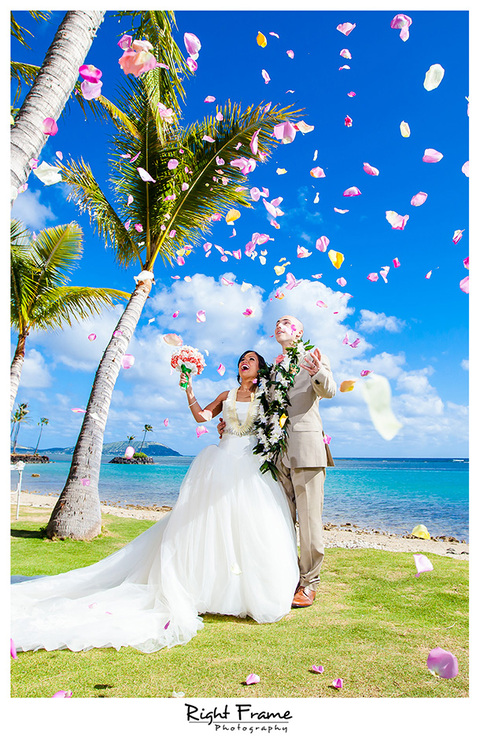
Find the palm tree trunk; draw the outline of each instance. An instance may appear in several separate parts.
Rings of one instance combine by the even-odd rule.
[[[11,132],[11,186],[16,190],[25,183],[31,171],[30,160],[38,157],[48,137],[43,132],[43,122],[47,116],[57,120],[61,114],[78,78],[78,69],[83,64],[97,30],[103,20],[105,11],[72,11],[66,13],[48,50],[41,68],[22,105]]]
[[[40,441],[43,430],[43,424],[40,429],[40,431],[36,446],[34,453],[35,456],[37,453]]]
[[[122,332],[118,337],[112,336],[98,367],[80,433],[75,448],[67,481],[54,508],[47,526],[47,535],[50,539],[55,536],[61,539],[89,540],[99,535],[101,531],[101,511],[98,486],[103,445],[104,432],[115,383],[121,367],[121,360],[125,353],[151,289],[152,283],[149,279],[138,283],[114,332]]]
[[[17,345],[14,357],[12,361],[10,373],[10,412],[13,410],[18,390],[25,357],[25,351],[26,333],[20,333],[18,337]]]

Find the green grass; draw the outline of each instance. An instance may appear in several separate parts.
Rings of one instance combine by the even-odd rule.
[[[249,698],[292,697],[437,697],[468,697],[468,563],[447,557],[429,555],[435,570],[417,578],[412,555],[374,550],[327,549],[318,596],[312,608],[292,610],[280,623],[257,625],[253,620],[211,615],[204,616],[204,627],[189,644],[147,655],[130,648],[92,650],[76,654],[69,651],[22,653],[12,663],[11,697],[49,697],[60,689],[71,689],[76,697],[168,697],[173,691],[185,693],[186,698],[214,697]],[[104,534],[93,542],[51,541],[41,538],[40,530],[49,518],[43,511],[22,508],[20,520],[12,523],[12,574],[52,574],[92,563],[110,554],[153,523],[105,515]],[[459,675],[451,680],[434,678],[425,667],[429,650],[438,646],[450,651],[458,657]],[[262,678],[259,684],[245,686],[243,680],[253,671]],[[345,687],[339,692],[329,686],[334,678],[343,677]],[[324,674],[312,673],[311,664],[325,666]]]

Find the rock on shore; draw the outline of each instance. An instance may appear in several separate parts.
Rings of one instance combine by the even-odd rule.
[[[37,463],[39,464],[44,463],[50,463],[49,457],[45,455],[33,454],[23,454],[11,453],[11,464],[15,464],[21,461],[26,464]]]
[[[154,464],[154,460],[150,457],[131,458],[127,458],[123,456],[122,457],[115,457],[108,463],[124,464]]]

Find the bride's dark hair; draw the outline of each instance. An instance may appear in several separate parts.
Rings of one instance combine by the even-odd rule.
[[[259,364],[259,371],[263,370],[268,369],[268,365],[264,357],[259,354],[254,350],[247,350],[240,356],[237,362],[237,367],[238,367],[243,358],[249,353],[253,353],[257,356]],[[237,373],[237,380],[240,384],[241,380],[240,375],[241,374]]]

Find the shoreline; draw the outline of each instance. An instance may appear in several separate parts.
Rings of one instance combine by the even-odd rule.
[[[339,525],[326,522],[324,528],[325,548],[337,547],[342,548],[365,548],[381,550],[417,553],[430,553],[465,560],[469,560],[469,544],[459,541],[453,537],[437,538],[426,540],[414,537],[410,534],[402,536],[367,528],[363,528],[351,523]],[[172,509],[169,505],[159,506],[142,506],[134,504],[128,504],[124,507],[102,503],[101,508],[102,515],[111,515],[142,520],[158,521],[166,515]],[[58,497],[57,493],[48,495],[21,491],[20,506],[53,509]],[[16,506],[17,493],[12,491],[10,498],[12,506]]]

